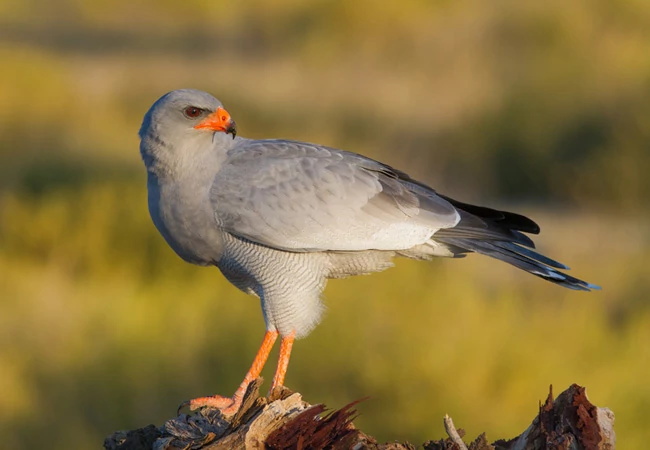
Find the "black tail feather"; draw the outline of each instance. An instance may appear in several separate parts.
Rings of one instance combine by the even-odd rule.
[[[506,229],[520,231],[532,234],[539,234],[541,228],[534,221],[522,215],[505,211],[502,211],[480,206],[463,203],[440,194],[437,194],[446,200],[459,210],[465,211],[477,217],[488,220]]]

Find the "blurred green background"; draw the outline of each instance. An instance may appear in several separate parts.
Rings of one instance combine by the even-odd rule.
[[[528,426],[551,383],[557,393],[575,381],[587,387],[592,402],[614,410],[620,449],[642,448],[650,438],[650,209],[650,3],[644,0],[545,2],[512,0],[420,1],[165,1],[0,0],[0,433],[4,448],[96,448],[114,430],[141,427],[171,417],[181,400],[212,393],[232,394],[248,367],[265,330],[258,303],[230,286],[216,269],[189,266],[173,254],[151,224],[146,207],[145,173],[139,157],[137,133],[143,113],[163,93],[183,86],[207,90],[221,99],[238,124],[241,135],[309,140],[366,154],[398,167],[457,199],[517,210],[536,219],[544,230],[537,240],[539,249],[574,268],[572,274],[603,286],[604,291],[588,294],[565,290],[483,257],[421,263],[399,260],[396,269],[371,276],[331,282],[325,293],[328,316],[309,338],[296,344],[286,384],[312,402],[337,407],[364,396],[357,425],[381,440],[422,440],[443,436],[442,417],[446,412],[473,437],[485,430],[491,440],[516,435]],[[269,380],[274,363],[263,372]]]

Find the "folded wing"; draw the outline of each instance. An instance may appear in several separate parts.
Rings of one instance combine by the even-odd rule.
[[[215,178],[210,193],[210,199],[218,225],[231,233],[261,244],[290,251],[325,251],[402,250],[427,242],[436,231],[456,225],[460,219],[456,208],[429,188],[410,179],[404,174],[376,161],[351,153],[320,146],[298,142],[274,140],[256,141],[245,141],[230,151],[226,162]]]

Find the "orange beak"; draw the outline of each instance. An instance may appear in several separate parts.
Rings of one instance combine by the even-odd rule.
[[[194,127],[196,129],[205,129],[213,131],[220,131],[228,134],[232,134],[234,140],[236,136],[236,125],[229,114],[225,109],[218,107],[216,111],[208,116]]]

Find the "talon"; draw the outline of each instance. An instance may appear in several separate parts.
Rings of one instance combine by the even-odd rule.
[[[254,360],[251,368],[238,388],[232,398],[216,395],[196,398],[182,403],[177,410],[178,415],[186,405],[192,411],[202,407],[207,406],[220,410],[222,414],[230,416],[238,412],[240,408],[249,383],[258,377],[266,361],[276,339],[279,333],[276,331],[267,331],[259,351]],[[293,340],[293,334],[287,339],[283,339],[283,345],[281,351],[281,363],[274,379],[273,386],[283,384],[289,354]]]
[[[181,414],[181,410],[186,407],[190,407],[190,410],[192,410],[190,401],[184,401],[184,402],[180,404],[177,410],[177,416]]]

